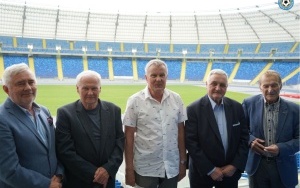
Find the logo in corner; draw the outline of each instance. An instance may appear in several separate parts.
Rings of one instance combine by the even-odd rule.
[[[294,3],[294,0],[278,0],[278,4],[281,9],[285,10],[289,10],[293,7]]]

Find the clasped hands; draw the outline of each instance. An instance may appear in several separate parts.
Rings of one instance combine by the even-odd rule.
[[[210,174],[211,178],[215,181],[223,181],[223,178],[226,177],[230,177],[235,173],[236,169],[237,168],[232,165],[225,165],[227,166],[220,167],[216,167],[214,171]]]
[[[101,167],[99,167],[96,171],[95,173],[93,182],[98,183],[103,185],[103,188],[107,188],[106,187],[109,177],[109,175],[105,168]]]
[[[51,178],[51,180],[49,188],[62,188],[62,185],[61,180],[63,180],[59,177],[55,175]]]
[[[264,146],[265,142],[264,140],[257,138],[255,139],[251,142],[251,149],[256,153],[259,155],[262,155],[266,153],[267,152],[273,156],[277,156],[279,152],[279,149],[277,145],[273,144],[269,146],[266,147]]]

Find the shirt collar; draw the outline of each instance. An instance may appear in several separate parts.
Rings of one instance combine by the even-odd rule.
[[[32,107],[34,111],[35,112],[39,114],[41,109],[40,110],[40,106],[38,104],[34,103],[33,102]],[[16,106],[19,106],[21,110],[25,112],[26,114],[29,113],[30,114],[28,110],[18,105]]]
[[[211,104],[213,110],[217,104],[216,103],[216,102],[211,99],[209,95],[208,97]],[[223,106],[223,97],[220,105],[221,106]]]
[[[148,88],[148,85],[147,85],[144,90],[145,95],[145,99],[151,99],[155,100],[151,95]],[[162,103],[170,94],[170,91],[169,93],[168,89],[165,88],[164,91],[162,99]]]
[[[279,97],[277,102],[271,104],[267,103],[266,99],[264,97],[264,103],[266,107],[279,107],[280,101],[281,101],[280,97]]]

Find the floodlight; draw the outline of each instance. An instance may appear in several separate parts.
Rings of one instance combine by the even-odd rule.
[[[56,50],[59,51],[61,50],[61,46],[60,45],[56,45]]]
[[[82,46],[82,51],[85,52],[87,51],[87,46]]]
[[[27,47],[30,51],[31,50],[33,49],[33,44],[28,44]]]
[[[132,48],[132,53],[136,53],[137,51],[137,49],[136,48]]]

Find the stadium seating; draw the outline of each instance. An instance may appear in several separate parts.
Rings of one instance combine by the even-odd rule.
[[[266,62],[248,61],[242,61],[239,69],[236,74],[235,79],[244,80],[250,80],[254,79],[255,76],[266,66]]]
[[[186,79],[190,81],[194,81],[201,80],[201,81],[203,80],[206,69],[208,63],[204,61],[188,61],[186,67],[187,68],[186,75]]]
[[[280,72],[283,78],[287,76],[299,67],[299,45],[293,48],[293,52],[290,52],[294,45],[294,42],[262,43],[258,49],[258,43],[233,44],[228,44],[228,51],[224,50],[227,44],[165,44],[151,43],[147,44],[139,43],[100,42],[90,41],[72,41],[52,39],[44,39],[0,36],[0,43],[2,43],[1,53],[3,54],[3,63],[5,67],[18,62],[23,62],[28,63],[28,56],[33,58],[37,77],[42,78],[57,78],[59,67],[57,67],[57,55],[60,55],[62,66],[63,78],[74,78],[78,73],[82,71],[84,66],[83,57],[86,56],[87,62],[85,62],[89,69],[94,70],[100,73],[104,79],[109,79],[109,73],[108,58],[112,57],[112,69],[114,77],[124,77],[133,78],[133,73],[132,58],[136,56],[137,68],[137,79],[144,79],[144,66],[149,59],[158,58],[162,58],[167,63],[169,70],[168,78],[172,80],[177,80],[181,79],[182,61],[186,60],[185,80],[203,80],[209,61],[212,61],[212,68],[220,68],[226,71],[230,76],[237,61],[241,59],[241,63],[233,80],[243,80],[249,82],[256,77],[271,60],[274,62],[270,68]],[[299,73],[286,80],[285,84],[291,85],[300,83],[299,77]],[[33,49],[28,49],[27,44],[33,44]],[[82,47],[86,47],[87,51],[83,52]],[[186,54],[182,54],[182,50],[187,50]],[[133,54],[132,49],[138,50]],[[59,46],[59,51],[55,48]],[[111,53],[107,50],[111,48]]]
[[[114,74],[117,76],[123,76],[132,77],[133,74],[132,69],[132,65],[131,61],[130,61],[127,59],[115,59],[113,60],[114,64],[113,69],[114,70]]]
[[[90,57],[88,59],[88,68],[89,70],[93,70],[99,73],[103,79],[107,79],[109,78],[108,71],[108,67],[107,58]]]
[[[82,59],[81,57],[71,57],[67,56],[69,57],[62,57],[62,69],[64,77],[65,78],[74,78],[83,70],[83,66]]]
[[[215,61],[212,66],[212,69],[220,69],[224,70],[229,76],[231,74],[233,69],[235,65],[235,62],[230,61],[228,62]]]
[[[57,73],[56,58],[54,57],[46,57],[38,56],[34,58],[35,66],[35,73],[37,78],[56,78],[58,77]]]
[[[2,43],[2,46],[5,47],[13,47],[13,37],[5,36],[0,36],[0,43]]]

